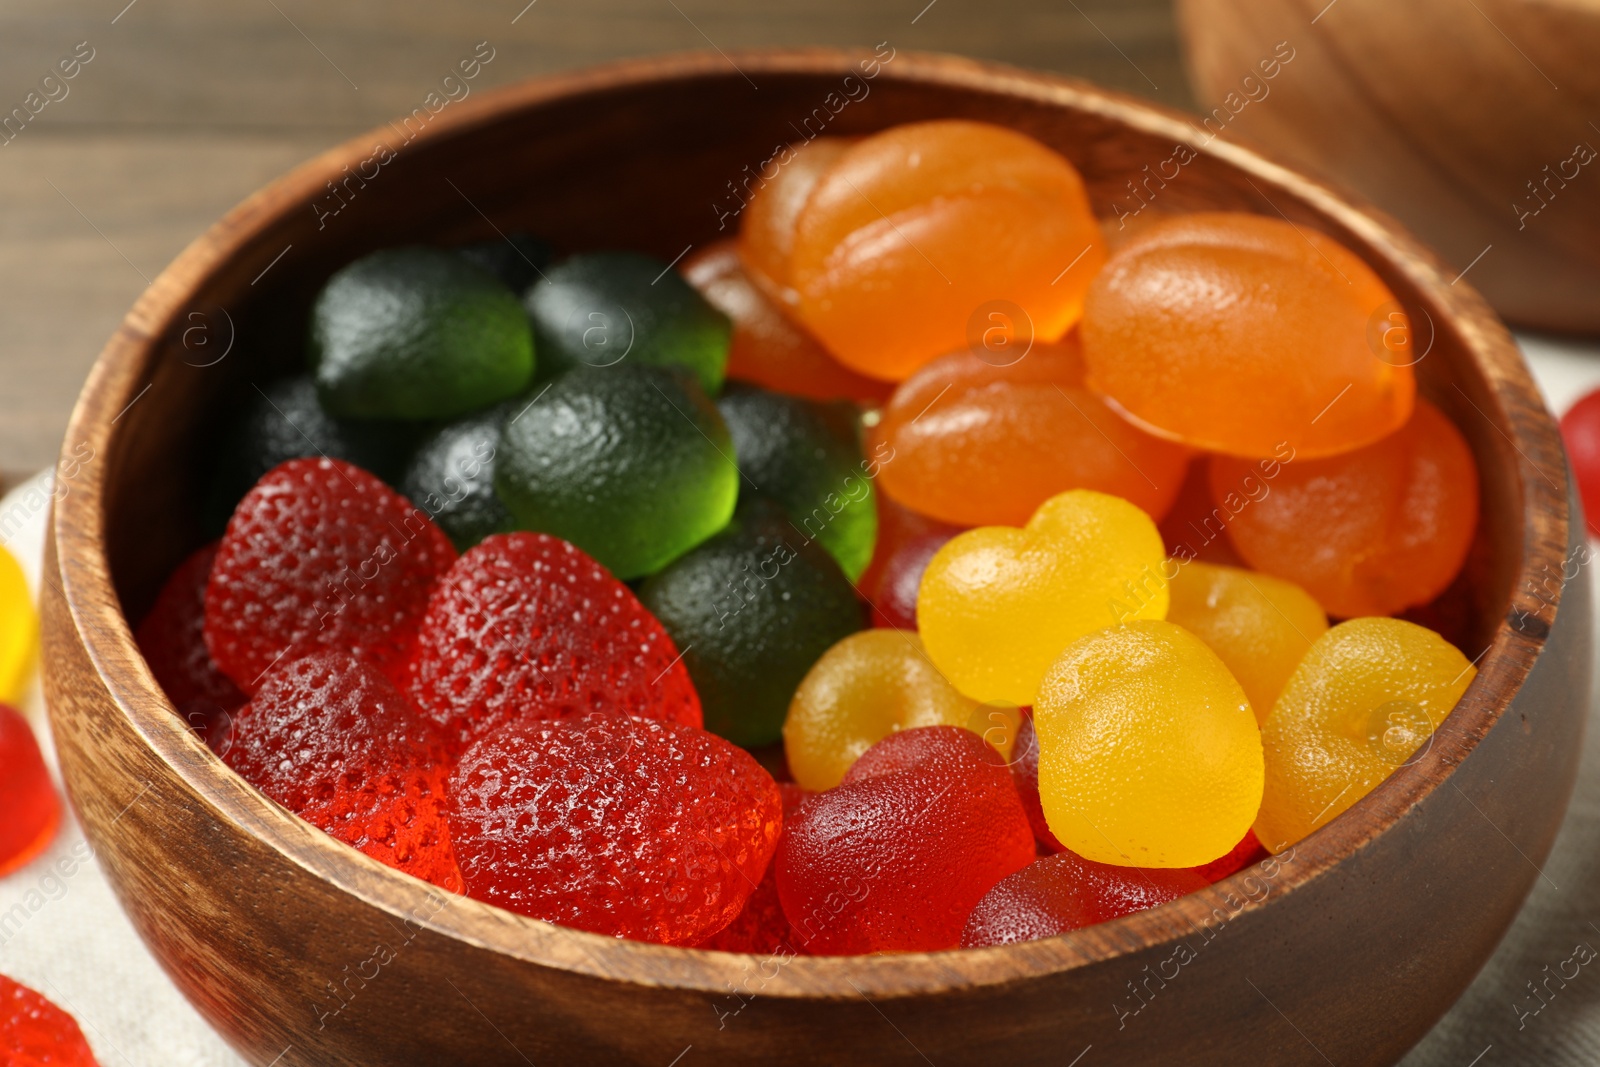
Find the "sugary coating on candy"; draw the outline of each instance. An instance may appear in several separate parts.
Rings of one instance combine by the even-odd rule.
[[[339,460],[295,459],[273,468],[239,503],[218,548],[206,592],[205,641],[217,665],[246,693],[253,692],[271,665],[326,648],[350,651],[382,669],[394,669],[408,654],[434,581],[455,561],[456,553],[447,536],[420,510],[366,471]]]
[[[1399,619],[1360,618],[1341,623],[1318,638],[1293,674],[1261,731],[1266,757],[1265,790],[1255,828],[1261,843],[1276,854],[1343,813],[1401,766],[1421,757],[1436,730],[1461,697],[1477,672],[1463,654],[1430,630]]]
[[[961,692],[979,701],[1033,705],[1043,676],[1066,646],[1082,635],[1125,620],[1164,618],[1168,604],[1162,540],[1149,516],[1125,500],[1088,490],[1072,490],[1045,501],[1025,527],[983,527],[961,534],[942,547],[927,567],[920,587],[917,616],[921,636],[931,659]]]
[[[220,754],[227,764],[263,793],[327,833],[387,865],[458,893],[463,882],[454,858],[445,813],[449,760],[442,736],[406,700],[385,674],[347,652],[318,652],[271,669],[250,701],[234,715],[230,745]]]
[[[726,952],[739,952],[781,957],[805,953],[795,936],[783,911],[777,888],[775,864],[769,862],[766,872],[740,912],[731,923],[697,947]],[[793,782],[779,782],[785,824],[808,794]]]
[[[552,721],[525,719],[487,733],[462,756],[451,782],[451,827],[470,896],[536,918],[609,935],[668,944],[695,945],[733,920],[762,876],[783,829],[781,798],[775,781],[749,754],[710,733],[687,726],[605,712]]]
[[[1022,942],[1055,935],[1104,922],[1173,901],[1210,883],[1191,869],[1144,869],[1091,862],[1066,851],[1037,860],[998,883],[974,908],[960,938],[962,946],[967,948]]]
[[[1063,851],[1064,847],[1050,830],[1044,815],[1039,789],[1039,750],[1037,733],[1032,720],[1031,709],[1027,709],[1020,724],[1015,742],[1014,757],[1010,765],[1014,781],[1028,817],[1037,844],[1042,853],[1049,854]]]
[[[39,993],[0,974],[0,1062],[9,1067],[100,1067],[79,1026],[72,1016]]]
[[[220,712],[231,712],[247,699],[237,686],[214,664],[204,639],[204,599],[218,543],[214,542],[197,549],[171,573],[153,605],[136,630],[136,640],[154,676],[180,714],[197,728]]]
[[[1189,450],[1139,430],[1084,387],[1082,357],[1075,333],[1056,344],[1039,342],[1013,362],[996,363],[989,357],[966,350],[936,359],[898,386],[872,436],[888,448],[894,459],[882,465],[883,491],[916,511],[957,525],[1023,525],[1045,500],[1068,489],[1090,489],[1125,498],[1158,520],[1170,507],[1183,482],[1189,459]]]
[[[20,565],[8,549],[0,545],[0,702],[20,703],[31,682],[33,670],[38,654],[39,624],[32,594]]]
[[[575,546],[546,534],[516,533],[491,536],[462,556],[437,585],[423,621],[406,688],[418,707],[441,727],[455,750],[519,718],[556,719],[602,710],[701,726],[701,705],[674,642],[628,588]]]
[[[867,138],[847,149],[819,179],[799,215],[788,267],[801,319],[841,362],[871,376],[898,381],[941,355],[984,341],[984,331],[998,328],[1013,336],[1057,340],[1080,316],[1085,291],[1104,259],[1104,239],[1090,210],[1079,173],[1062,156],[1022,133],[965,119],[903,124]]]
[[[1244,457],[1265,457],[1285,441],[1305,460],[1362,447],[1400,428],[1410,415],[1416,388],[1411,355],[1384,346],[1392,337],[1386,311],[1399,309],[1387,287],[1361,259],[1327,236],[1276,218],[1220,212],[1179,215],[1142,229],[1112,255],[1088,291],[1081,327],[1090,388],[1106,396],[1144,428],[1197,448]]]
[[[1194,561],[1181,565],[1169,582],[1170,602],[1167,620],[1182,626],[1206,643],[1221,659],[1244,690],[1259,722],[1265,721],[1285,683],[1315,639],[1328,629],[1327,618],[1314,598],[1293,583],[1264,574]]]
[[[770,292],[774,298],[791,307],[798,301],[798,294],[794,293],[789,269],[799,217],[811,193],[824,173],[855,143],[855,139],[820,137],[787,148],[788,158],[770,173],[762,172],[762,180],[753,190],[740,218],[738,247],[752,278]]]
[[[1065,648],[1041,686],[1033,717],[1040,744],[1039,782],[1044,813],[1051,831],[1066,848],[1095,862],[1151,868],[1196,867],[1229,853],[1255,819],[1262,797],[1263,763],[1261,734],[1245,693],[1215,653],[1182,627],[1166,621],[1142,620],[1093,632]]]
[[[18,711],[8,705],[0,704],[0,814],[0,876],[23,867],[48,846],[59,826],[61,804],[29,723]]]
[[[776,858],[779,895],[797,937],[810,953],[842,955],[886,951],[931,951],[956,947],[971,907],[1000,879],[1031,862],[1036,852],[1026,816],[1001,758],[977,735],[960,727],[933,726],[892,733],[857,761],[840,786],[807,799],[789,822]]]
[[[1448,587],[1464,563],[1476,529],[1479,506],[1478,472],[1472,453],[1458,429],[1432,404],[1419,398],[1411,420],[1397,432],[1359,450],[1321,460],[1297,458],[1283,465],[1264,496],[1239,510],[1226,527],[1231,541],[1251,567],[1293,581],[1315,597],[1332,617],[1344,618],[1390,614],[1430,601]],[[1249,463],[1215,456],[1209,470],[1214,499],[1221,501],[1234,493],[1257,468]]]
[[[1019,716],[1015,708],[988,708],[960,694],[933,666],[915,633],[873,628],[850,636],[833,645],[812,667],[795,692],[783,729],[788,766],[799,785],[816,793],[836,786],[860,757],[890,733],[918,727],[944,725],[968,728],[984,736],[1004,757],[1010,753]]]

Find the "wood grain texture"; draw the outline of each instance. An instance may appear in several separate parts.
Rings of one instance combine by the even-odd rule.
[[[1469,277],[1507,319],[1533,328],[1600,334],[1600,125],[1600,7],[1585,0],[1478,0],[1470,4],[1434,0],[1403,4],[1373,0],[1178,0],[1186,50],[1202,112],[1219,106],[1229,134],[1251,138],[1345,182],[1402,220]],[[1257,104],[1247,98],[1262,85],[1256,64],[1284,40],[1297,55]],[[1254,74],[1257,89],[1243,85]]]
[[[381,130],[321,156],[240,205],[184,253],[139,299],[94,369],[67,436],[88,448],[55,508],[44,609],[47,696],[71,796],[129,915],[181,990],[255,1064],[630,1064],[709,1063],[1064,1064],[1092,1044],[1094,1064],[1382,1064],[1398,1059],[1466,985],[1511,919],[1549,847],[1571,787],[1590,672],[1587,576],[1550,593],[1542,583],[1576,545],[1559,437],[1508,335],[1480,298],[1381,218],[1251,152],[1219,140],[1200,146],[1183,117],[1074,82],[944,58],[899,54],[829,129],[850,134],[935,115],[1003,121],[1057,147],[1081,169],[1097,209],[1107,214],[1130,176],[1188,142],[1198,157],[1160,192],[1163,211],[1219,207],[1276,214],[1331,234],[1365,258],[1435,338],[1418,372],[1470,441],[1482,472],[1484,510],[1462,633],[1482,646],[1478,677],[1423,755],[1269,871],[1255,870],[1161,908],[1059,938],[989,950],[786,962],[607,940],[448,897],[339,845],[260,797],[207,752],[175,716],[133,646],[128,625],[193,541],[197,462],[222,402],[294,356],[311,295],[332,270],[365,250],[407,239],[460,240],[526,226],[569,248],[628,244],[668,256],[716,236],[716,199],[728,180],[766,157],[862,57],[820,50],[734,54],[743,76],[715,53],[642,61],[531,82],[444,112],[321,228],[313,204],[331,179],[370,154]],[[194,311],[217,323],[224,309],[238,341],[226,360],[201,368],[181,337]]]

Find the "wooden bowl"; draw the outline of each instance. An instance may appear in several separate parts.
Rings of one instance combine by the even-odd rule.
[[[548,235],[561,249],[637,246],[668,259],[716,236],[729,188],[811,118],[844,135],[942,115],[1007,123],[1060,149],[1083,171],[1098,209],[1107,212],[1129,177],[1195,139],[1182,117],[1083,84],[954,59],[820,50],[649,59],[534,81],[444,108],[394,158],[373,166],[403,134],[387,127],[324,154],[244,202],[182,254],[141,297],[95,366],[66,436],[43,599],[47,695],[70,795],[127,913],[182,990],[229,1041],[256,1065],[771,1063],[1106,1064],[1388,1063],[1413,1043],[1463,989],[1513,917],[1550,845],[1571,788],[1590,674],[1587,578],[1561,579],[1578,543],[1559,437],[1510,338],[1477,295],[1386,222],[1274,162],[1220,141],[1204,146],[1162,194],[1164,210],[1222,208],[1270,213],[1334,235],[1370,263],[1433,336],[1419,369],[1425,388],[1461,426],[1481,465],[1484,510],[1477,547],[1451,616],[1480,673],[1424,755],[1284,859],[1161,908],[1060,938],[986,950],[857,958],[762,959],[619,941],[549,925],[438,892],[334,842],[257,794],[196,741],[153,680],[129,633],[166,574],[197,542],[198,471],[220,411],[299,353],[309,299],[332,270],[371,249],[408,240],[463,241],[521,228]]]
[[[1600,165],[1600,65],[1600,6],[1590,0],[1423,0],[1405,3],[1376,0],[1180,0],[1177,5],[1191,78],[1202,112],[1216,107],[1207,130],[1245,136],[1347,183],[1414,229],[1459,271],[1470,266],[1470,278],[1504,317],[1531,328],[1600,333],[1600,197],[1592,170]],[[1262,79],[1261,60],[1272,60],[1280,42],[1293,58],[1270,80]]]

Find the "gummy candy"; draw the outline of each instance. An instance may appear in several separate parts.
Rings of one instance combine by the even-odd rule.
[[[783,505],[799,533],[826,548],[852,582],[863,573],[872,555],[877,523],[873,477],[879,469],[862,458],[857,409],[845,402],[823,404],[747,386],[730,386],[716,404],[731,434],[740,473],[747,487]]]
[[[975,906],[961,935],[961,947],[977,947],[1022,942],[1065,933],[1164,904],[1211,884],[1204,878],[1190,869],[1145,869],[1091,862],[1066,851],[1035,861],[996,884]]]
[[[620,364],[683,368],[692,374],[706,394],[714,396],[721,388],[728,358],[731,324],[726,316],[714,308],[665,262],[635,252],[601,252],[576,255],[550,268],[523,298],[536,338],[541,380],[580,368],[605,368]]]
[[[884,492],[875,493],[878,515],[878,528],[873,557],[858,583],[858,590],[871,607],[872,625],[879,627],[915,630],[918,595],[922,577],[930,561],[940,548],[964,529],[916,513],[894,502]]]
[[[442,528],[459,550],[465,551],[492,533],[510,532],[514,527],[514,519],[494,491],[494,467],[499,448],[501,425],[506,418],[515,416],[522,406],[514,402],[508,406],[500,406],[444,426],[419,445],[401,481],[401,490]]]
[[[548,242],[524,233],[513,232],[505,235],[459,247],[453,250],[459,255],[495,276],[515,294],[521,294],[539,278],[551,262],[551,248]]]
[[[27,579],[15,557],[7,548],[0,544],[0,702],[19,703],[30,685],[38,652],[39,624]]]
[[[899,125],[850,146],[819,179],[798,217],[788,268],[801,319],[842,363],[871,376],[899,381],[930,360],[970,344],[969,335],[994,330],[1055,341],[1080,317],[1085,290],[1104,259],[1104,244],[1077,171],[1062,157],[1021,132],[959,119]]]
[[[702,720],[699,700],[674,642],[628,588],[570,543],[542,534],[492,535],[462,556],[436,586],[420,628],[407,686],[413,700],[444,732],[456,750],[520,718],[555,719],[606,709],[698,727]]]
[[[777,888],[775,864],[769,862],[766,872],[747,900],[743,908],[731,923],[698,947],[712,950],[772,955],[804,954],[783,911]],[[783,816],[786,824],[807,794],[792,782],[779,782]]]
[[[732,239],[713,244],[685,261],[682,268],[685,278],[717,309],[729,317],[733,324],[727,368],[728,378],[796,396],[819,400],[846,399],[879,402],[887,398],[892,388],[888,383],[862,376],[838,363],[822,346],[784,312],[749,275]]]
[[[33,733],[26,719],[12,707],[0,703],[0,811],[5,815],[0,821],[0,877],[24,866],[40,853],[54,837],[61,816],[61,804]]]
[[[1327,618],[1312,596],[1290,582],[1238,568],[1215,566],[1195,561],[1180,566],[1169,581],[1170,601],[1167,620],[1188,629],[1215,652],[1244,690],[1259,721],[1265,720],[1283,687],[1315,639],[1328,629]]]
[[[1158,525],[1171,558],[1176,561],[1199,561],[1221,566],[1246,567],[1226,535],[1226,529],[1231,513],[1215,504],[1209,479],[1210,457],[1200,456],[1192,460],[1186,477],[1171,508]],[[1262,480],[1257,478],[1247,485],[1259,495]],[[1268,470],[1281,471],[1283,465],[1274,461],[1266,461]],[[1243,507],[1249,498],[1241,495],[1237,502]]]
[[[706,728],[748,748],[778,742],[790,698],[812,664],[837,641],[863,627],[863,611],[854,591],[832,557],[814,542],[803,541],[777,506],[760,499],[742,508],[733,525],[643,584],[639,597],[676,643],[702,704]]]
[[[335,272],[318,296],[312,310],[309,358],[323,407],[332,415],[349,418],[429,420],[455,418],[520,393],[530,383],[534,369],[534,348],[529,324],[515,296],[497,277],[454,252],[424,247],[403,247],[373,252]]]
[[[725,526],[733,513],[739,485],[731,438],[721,415],[690,378],[666,369],[636,364],[603,369],[582,368],[565,373],[502,428],[494,488],[522,528],[549,533],[571,541],[624,580],[652,574]]]
[[[7,1067],[100,1067],[77,1022],[68,1013],[40,994],[0,974],[0,1062]]]
[[[780,159],[772,174],[762,173],[763,182],[754,189],[744,210],[738,240],[739,250],[753,280],[786,306],[793,307],[799,300],[793,289],[789,269],[798,220],[808,198],[822,176],[856,141],[852,139],[820,137],[787,148],[788,156]]]
[[[736,918],[766,868],[783,827],[778,786],[749,754],[714,735],[680,724],[598,712],[551,722],[527,719],[489,732],[463,754],[451,782],[451,826],[468,893],[478,899],[537,918],[613,936],[671,944],[697,944]]]
[[[1033,838],[1009,774],[998,755],[975,733],[958,727],[934,726],[898,731],[878,743],[857,761],[840,786],[807,799],[788,824],[776,857],[779,895],[799,941],[810,953],[842,955],[886,951],[931,951],[957,947],[963,926],[974,905],[1003,877],[1027,865],[1035,856]]]
[[[1227,526],[1229,538],[1251,567],[1299,584],[1335,618],[1386,615],[1429,601],[1446,589],[1460,570],[1472,542],[1479,508],[1478,472],[1471,452],[1456,427],[1434,405],[1419,399],[1412,420],[1396,433],[1357,451],[1324,460],[1294,460],[1283,465],[1264,496],[1240,509]],[[1215,500],[1236,492],[1252,465],[1220,457],[1212,459],[1210,478]]]
[[[931,659],[958,689],[973,699],[1031,706],[1046,670],[1066,646],[1079,636],[1126,619],[1163,618],[1169,601],[1163,569],[1164,546],[1150,517],[1125,500],[1088,490],[1072,490],[1045,501],[1025,527],[983,527],[958,535],[939,550],[928,566],[921,583],[917,612],[920,634]]]
[[[800,786],[815,793],[837,786],[858,758],[889,734],[903,729],[939,725],[964,727],[980,734],[1004,757],[1010,754],[1019,716],[1016,708],[989,708],[958,693],[933,666],[915,633],[876,628],[854,634],[833,645],[811,668],[795,692],[782,730],[789,769]]]
[[[1229,853],[1254,821],[1261,804],[1263,773],[1262,740],[1245,693],[1215,653],[1196,637],[1170,621],[1142,620],[1093,632],[1067,646],[1044,679],[1033,712],[1040,747],[1039,780],[1043,808],[1050,830],[1064,846],[1086,859],[1109,864],[1156,868],[1196,867]]]
[[[1461,652],[1428,629],[1397,619],[1361,617],[1333,627],[1315,642],[1290,679],[1261,732],[1267,761],[1265,791],[1255,829],[1260,842],[1276,854],[1344,812],[1401,766],[1414,761],[1476,675],[1476,670]]]
[[[1367,445],[1399,429],[1410,415],[1416,386],[1410,358],[1378,344],[1394,296],[1363,261],[1332,239],[1281,220],[1237,213],[1199,213],[1169,218],[1141,230],[1112,255],[1088,291],[1081,327],[1089,388],[1105,395],[1144,429],[1197,448],[1244,457],[1268,457],[1285,442],[1303,459],[1332,455]]]
[[[1043,854],[1062,852],[1064,847],[1050,830],[1044,815],[1039,789],[1039,751],[1037,733],[1033,724],[1031,710],[1027,708],[1027,713],[1022,716],[1015,741],[1015,756],[1010,765],[1016,787],[1021,799],[1037,844]]]
[[[1573,473],[1582,501],[1590,537],[1600,537],[1600,389],[1584,395],[1561,417],[1560,427]]]
[[[281,660],[292,660],[315,648],[339,648],[354,652],[383,670],[397,665],[407,655],[434,581],[457,556],[447,537],[419,510],[367,472],[336,459],[291,459],[267,474],[239,504],[219,546],[206,591],[204,637],[215,663],[246,693],[253,692],[266,670]]]
[[[884,491],[915,511],[958,525],[1023,525],[1043,501],[1067,489],[1090,489],[1122,497],[1158,519],[1168,510],[1184,479],[1189,451],[1136,429],[1083,386],[1082,358],[1074,334],[1060,344],[1037,343],[1019,360],[999,366],[972,352],[953,353],[924,366],[897,388],[872,436],[894,459],[881,465]]]
[[[217,712],[230,712],[246,701],[244,693],[215,665],[204,641],[204,597],[219,543],[213,542],[195,551],[173,571],[135,633],[137,643],[152,673],[178,712],[190,725],[202,730]]]
[[[1247,831],[1233,850],[1210,863],[1191,869],[1208,883],[1218,882],[1267,858],[1271,855],[1260,843],[1253,830]]]
[[[383,863],[454,892],[463,891],[444,814],[449,764],[439,732],[414,710],[384,674],[348,652],[320,651],[271,669],[252,699],[234,715],[231,743],[221,758],[260,791],[322,830]]]

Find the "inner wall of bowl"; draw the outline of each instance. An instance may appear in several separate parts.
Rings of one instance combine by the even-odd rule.
[[[487,117],[491,107],[437,120],[407,145],[414,122],[376,131],[343,168],[319,176],[291,198],[257,200],[257,209],[276,213],[256,231],[253,212],[239,215],[234,228],[251,231],[243,249],[214,268],[169,322],[144,373],[151,389],[121,419],[107,459],[107,542],[113,580],[130,623],[139,620],[172,567],[201,542],[199,511],[212,442],[232,407],[273,378],[301,363],[309,303],[331,272],[367,251],[408,242],[458,243],[522,229],[546,237],[560,253],[603,248],[639,249],[667,259],[735,232],[741,185],[780,146],[813,135],[860,135],[905,121],[954,116],[998,122],[1028,133],[1066,155],[1082,171],[1097,213],[1110,217],[1148,203],[1151,211],[1238,210],[1285,217],[1302,227],[1324,230],[1370,260],[1418,323],[1431,319],[1432,346],[1417,367],[1423,391],[1449,414],[1474,449],[1482,480],[1482,519],[1466,572],[1423,622],[1440,629],[1472,658],[1485,648],[1505,612],[1522,551],[1522,494],[1503,409],[1456,327],[1403,275],[1386,267],[1360,237],[1319,215],[1289,191],[1202,153],[1165,183],[1146,180],[1178,147],[1175,137],[1134,131],[1106,116],[955,85],[896,79],[891,62],[874,78],[838,73],[763,74],[758,92],[731,69],[647,86],[626,85]]]

